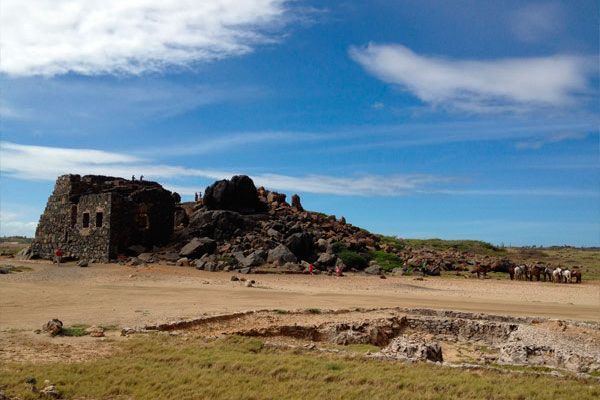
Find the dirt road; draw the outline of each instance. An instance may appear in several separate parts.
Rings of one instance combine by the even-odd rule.
[[[588,282],[578,285],[562,285],[540,282],[512,282],[506,279],[425,278],[422,282],[410,277],[389,277],[385,280],[372,276],[353,275],[341,278],[327,276],[285,275],[248,275],[244,277],[258,281],[256,287],[248,288],[241,282],[230,281],[232,273],[198,271],[192,268],[155,265],[143,267],[126,267],[115,264],[94,264],[87,268],[79,268],[72,264],[56,267],[46,262],[2,260],[3,264],[30,266],[28,271],[0,276],[0,329],[36,329],[51,318],[60,318],[67,326],[79,323],[126,326],[140,326],[145,324],[218,313],[262,309],[291,309],[308,308],[335,309],[357,307],[420,307],[515,315],[539,316],[600,321],[600,282]]]

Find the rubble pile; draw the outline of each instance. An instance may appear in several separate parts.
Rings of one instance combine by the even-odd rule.
[[[334,252],[334,244],[341,244],[346,248],[359,253],[368,253],[379,248],[379,237],[333,216],[303,210],[299,195],[292,196],[292,204],[287,203],[285,194],[269,191],[262,187],[256,188],[248,176],[236,176],[229,180],[219,181],[208,187],[201,201],[192,206],[187,202],[179,208],[187,214],[179,219],[183,222],[176,228],[170,244],[154,254],[154,258],[183,265],[188,264],[200,269],[211,271],[222,270],[239,270],[243,273],[251,272],[255,268],[266,265],[284,270],[303,272],[311,262],[319,270],[333,270],[340,261]]]

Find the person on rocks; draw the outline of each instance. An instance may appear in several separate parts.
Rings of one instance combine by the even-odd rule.
[[[140,175],[140,182],[142,182],[144,178],[144,176],[142,175]]]
[[[60,247],[57,247],[56,251],[55,252],[55,259],[57,266],[60,266],[62,259],[63,253]]]
[[[134,176],[133,174],[131,179],[133,183],[136,179],[135,176],[135,175]]]

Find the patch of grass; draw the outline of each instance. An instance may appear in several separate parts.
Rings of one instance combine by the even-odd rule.
[[[277,314],[288,314],[289,312],[289,311],[281,309],[274,309],[273,312]]]
[[[0,363],[0,386],[7,395],[29,400],[40,398],[25,383],[27,377],[35,377],[39,383],[48,378],[66,398],[123,399],[283,399],[403,399],[522,399],[596,399],[600,394],[600,387],[595,381],[573,378],[569,379],[495,372],[486,370],[462,370],[423,363],[411,364],[329,354],[278,349],[263,347],[257,339],[235,337],[208,342],[164,335],[149,335],[114,344],[120,349],[107,357],[84,362],[56,363]]]
[[[442,251],[451,249],[463,252],[468,252],[481,255],[487,255],[502,256],[506,255],[506,250],[483,241],[473,240],[444,240],[435,238],[433,239],[398,239],[405,245],[415,249],[419,249],[423,248]]]
[[[86,336],[87,335],[86,330],[90,326],[88,325],[72,325],[74,326],[67,327],[63,327],[61,335],[63,336],[76,337]]]
[[[310,308],[306,309],[306,312],[313,314],[321,314],[322,312],[322,310],[318,308]]]
[[[394,254],[388,253],[384,251],[373,251],[369,254],[371,254],[373,260],[377,262],[377,263],[382,269],[386,271],[390,271],[396,268],[402,268],[403,264],[402,259]]]
[[[380,348],[374,345],[368,344],[350,344],[343,347],[353,352],[360,353],[376,352],[380,351]]]

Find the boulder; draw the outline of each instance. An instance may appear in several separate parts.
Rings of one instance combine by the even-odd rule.
[[[154,253],[145,252],[138,255],[138,259],[139,259],[146,263],[152,263],[156,260],[155,259]]]
[[[50,336],[54,336],[58,335],[62,333],[63,324],[60,320],[56,319],[51,319],[53,320],[48,321],[42,328],[43,331],[48,333]]]
[[[209,254],[214,252],[217,244],[215,240],[207,237],[200,238],[194,238],[189,242],[180,250],[179,255],[182,257],[197,257],[201,256],[205,254]]]
[[[244,213],[249,213],[265,211],[265,207],[264,203],[260,202],[257,190],[252,179],[244,175],[234,176],[229,180],[226,179],[218,181],[206,188],[203,200],[203,204],[210,210],[229,210]]]
[[[189,266],[190,264],[189,259],[186,257],[182,257],[176,261],[176,266]]]
[[[267,262],[274,263],[278,265],[282,265],[288,262],[292,262],[293,263],[297,261],[296,257],[285,245],[281,244],[276,247],[268,252]]]
[[[287,247],[298,259],[305,260],[310,260],[314,258],[314,244],[312,235],[305,232],[300,232],[292,234],[288,237],[285,243]]]
[[[262,250],[257,250],[245,257],[242,252],[238,252],[234,253],[234,256],[238,262],[239,266],[243,268],[257,266],[261,265],[265,263],[265,259],[266,253]]]
[[[317,265],[326,267],[335,265],[336,259],[337,261],[337,256],[333,254],[329,253],[321,253],[318,258],[316,262]]]
[[[40,393],[47,397],[57,399],[61,398],[61,394],[58,390],[55,385],[48,385],[46,386],[40,390]]]
[[[382,271],[381,267],[379,266],[380,265],[375,264],[371,265],[364,270],[365,273],[371,275],[381,275]]]
[[[291,200],[292,198],[292,208],[296,209],[295,210],[300,212],[304,211],[303,207],[302,207],[299,195],[295,194],[293,194]]]
[[[218,240],[229,239],[244,230],[250,223],[238,212],[226,210],[204,210],[202,209],[197,211],[191,216],[187,231],[197,236],[203,236],[212,238]]]
[[[423,339],[400,336],[391,341],[390,344],[379,352],[375,354],[376,357],[391,358],[412,361],[422,361],[443,362],[442,349],[438,342],[428,342]]]
[[[16,253],[15,258],[19,260],[28,260],[32,258],[32,251],[30,246],[27,246]]]
[[[78,266],[83,268],[84,267],[88,267],[89,264],[87,260],[79,260],[77,264]]]

